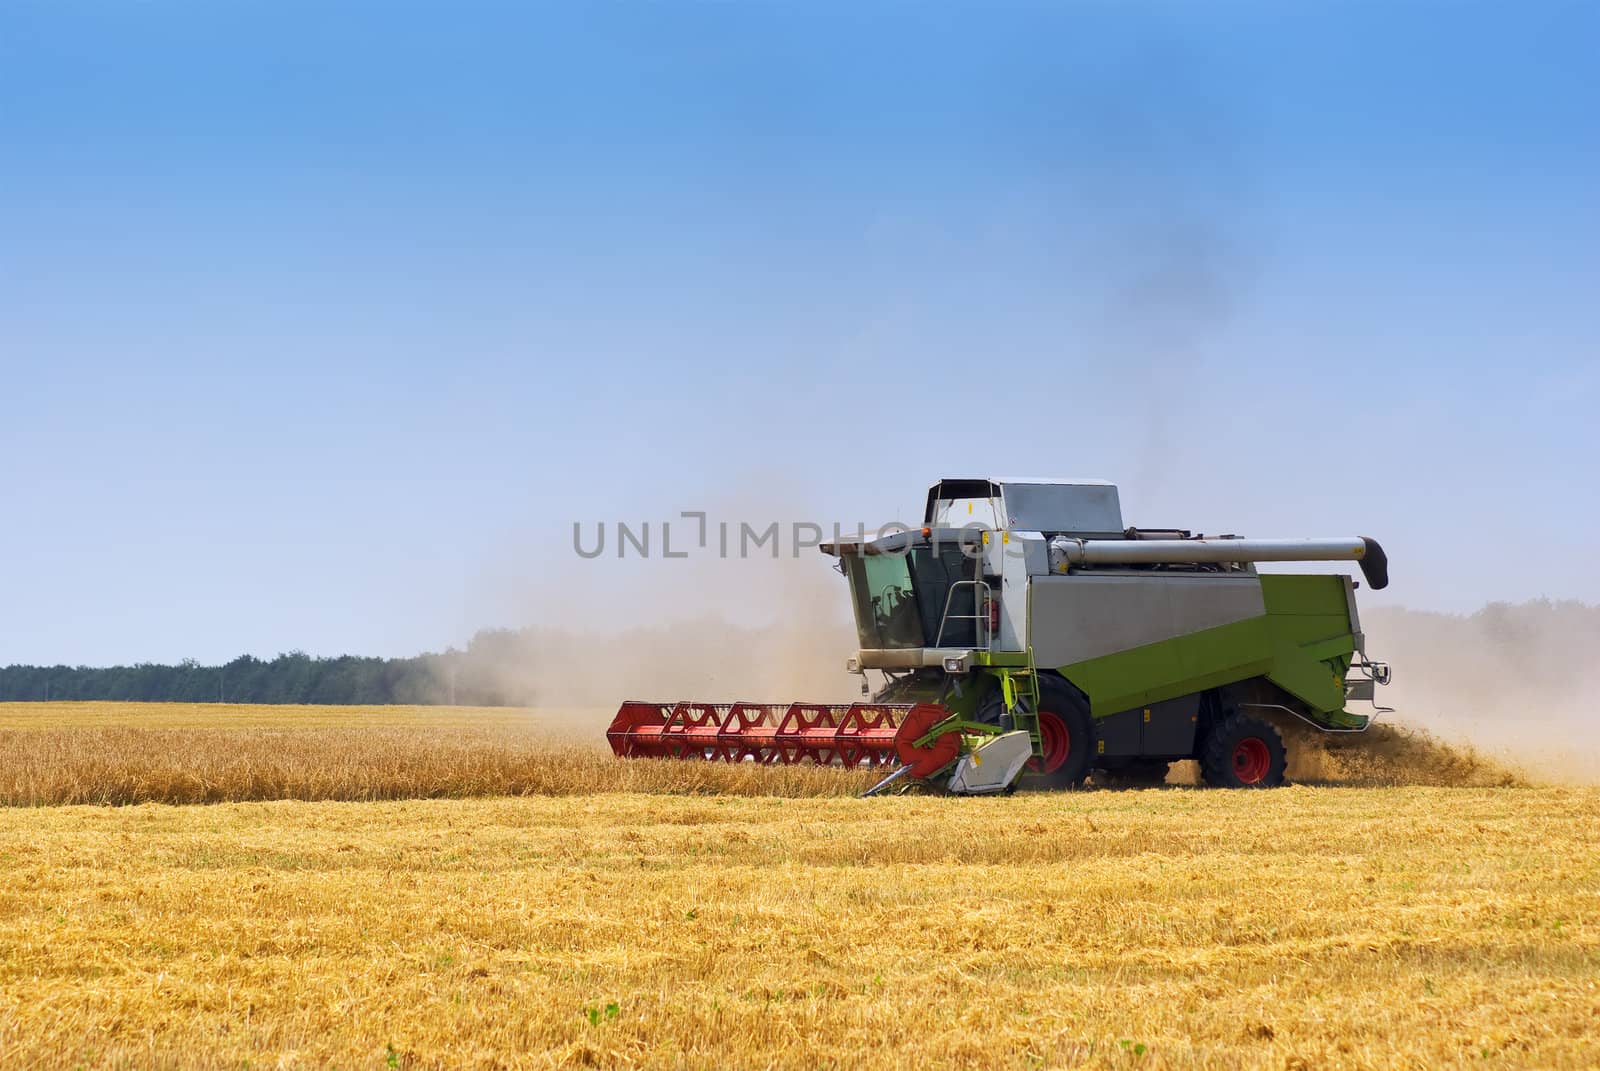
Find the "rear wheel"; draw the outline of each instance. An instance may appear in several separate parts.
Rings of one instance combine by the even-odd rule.
[[[1199,757],[1202,776],[1206,784],[1218,787],[1251,788],[1277,787],[1284,783],[1286,763],[1285,749],[1278,731],[1267,722],[1233,711],[1220,717],[1205,738]]]

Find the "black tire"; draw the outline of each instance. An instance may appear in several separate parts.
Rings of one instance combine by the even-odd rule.
[[[1279,731],[1267,722],[1231,710],[1221,716],[1206,735],[1198,755],[1202,778],[1206,784],[1216,787],[1241,788],[1268,788],[1281,786],[1285,781],[1286,753]]]
[[[1091,774],[1094,785],[1114,789],[1151,788],[1164,785],[1171,764],[1167,761],[1138,759],[1114,768],[1095,768]]]
[[[1039,713],[1041,734],[1046,752],[1045,758],[1030,761],[1020,780],[1023,788],[1066,789],[1080,787],[1088,776],[1094,753],[1096,734],[1087,703],[1077,691],[1059,677],[1041,676],[1039,680],[1041,707]],[[980,705],[976,720],[998,725],[1004,712],[1003,698],[998,687]]]

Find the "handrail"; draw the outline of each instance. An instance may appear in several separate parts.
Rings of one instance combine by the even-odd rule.
[[[945,630],[951,620],[973,620],[976,624],[975,639],[981,636],[983,642],[976,644],[976,649],[987,651],[992,650],[993,638],[989,617],[988,606],[994,597],[987,581],[976,579],[955,581],[949,589],[934,647],[941,647]],[[957,589],[970,584],[974,589],[974,613],[965,615],[951,615],[951,604]],[[981,601],[978,596],[979,587],[983,590],[984,597]]]

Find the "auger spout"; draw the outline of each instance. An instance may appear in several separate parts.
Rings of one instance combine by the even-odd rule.
[[[1050,541],[1051,560],[1075,565],[1254,562],[1357,561],[1374,590],[1388,586],[1387,557],[1378,541],[1365,537],[1301,539],[1188,538],[1180,539],[1088,539],[1057,536]]]

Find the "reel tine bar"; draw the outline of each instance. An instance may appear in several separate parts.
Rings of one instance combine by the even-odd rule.
[[[848,766],[882,766],[898,762],[894,737],[913,704],[868,703],[830,704],[797,702],[788,704],[625,701],[621,705],[606,735],[614,754],[623,757],[664,757],[772,764],[838,764]]]

